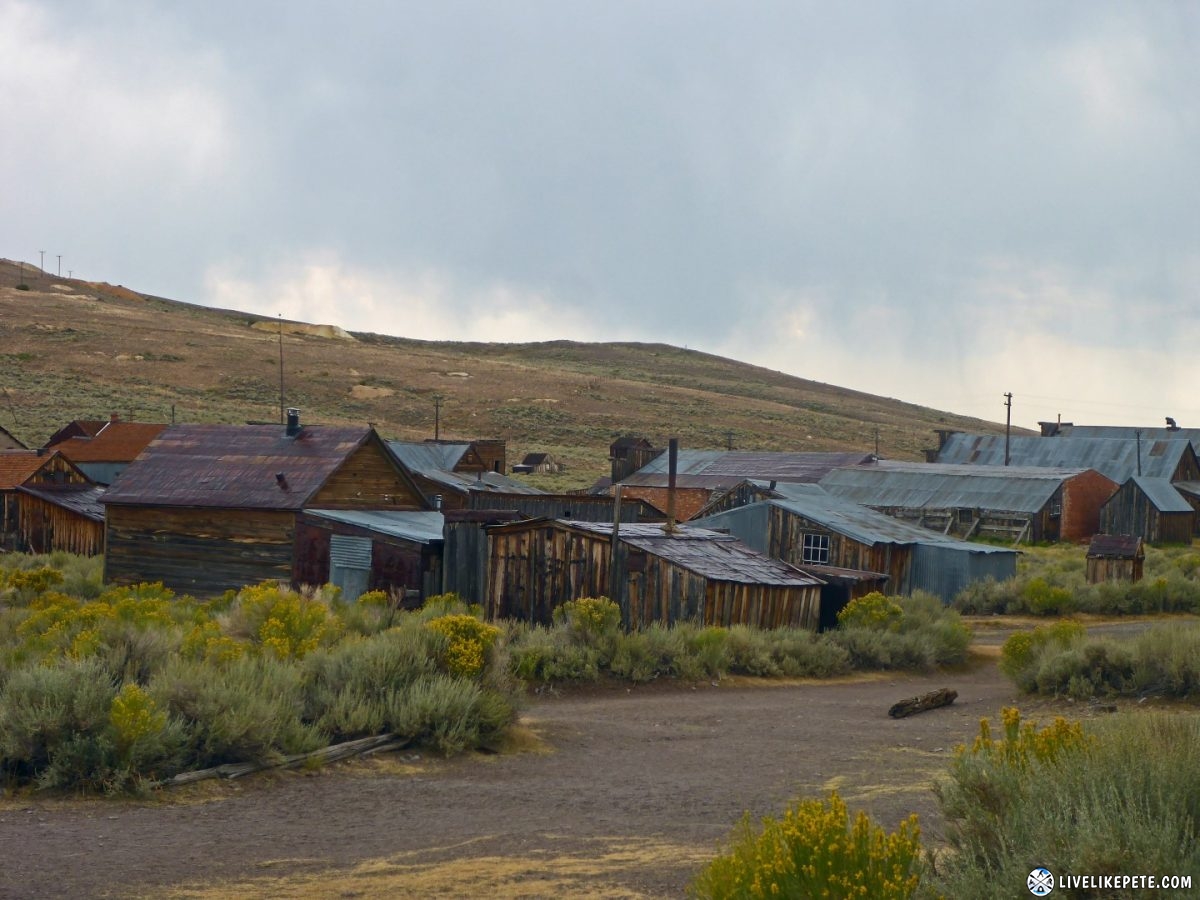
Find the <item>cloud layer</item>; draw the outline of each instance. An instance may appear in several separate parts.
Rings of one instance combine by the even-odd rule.
[[[416,337],[468,340],[660,340],[726,354],[808,377],[997,420],[1004,390],[1015,393],[1014,417],[1024,425],[1055,414],[1088,423],[1200,419],[1182,361],[1200,337],[1197,172],[1200,11],[1188,4],[1006,3],[604,3],[288,4],[0,3],[0,114],[22,139],[0,142],[0,174],[12,188],[0,226],[0,255],[35,261],[38,248],[64,255],[64,268],[167,296]]]

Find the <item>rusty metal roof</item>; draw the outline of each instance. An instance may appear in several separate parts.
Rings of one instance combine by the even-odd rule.
[[[104,497],[105,504],[212,507],[246,509],[299,510],[348,458],[375,434],[368,427],[304,426],[296,437],[288,437],[282,425],[189,424],[168,426],[121,475]]]
[[[105,517],[104,508],[101,501],[106,489],[99,485],[41,485],[37,486],[20,486],[18,490],[97,522],[104,522]]]
[[[833,469],[863,463],[870,458],[869,454],[852,452],[771,452],[696,450],[681,450],[678,455],[677,486],[685,487],[729,488],[746,479],[799,483],[815,483]],[[624,480],[624,484],[648,486],[667,486],[669,454],[663,453]]]
[[[0,490],[12,490],[29,478],[53,457],[52,453],[40,454],[33,450],[5,450],[0,452]]]
[[[164,424],[118,422],[110,422],[93,437],[72,437],[58,444],[54,448],[74,463],[130,463],[168,426]]]
[[[1143,542],[1140,537],[1127,535],[1095,535],[1091,541],[1087,555],[1090,558],[1136,559],[1144,556]]]
[[[711,580],[748,584],[807,587],[822,584],[821,579],[808,575],[788,564],[759,553],[731,536],[697,528],[679,527],[672,533],[665,532],[660,524],[621,524],[618,540]],[[613,524],[560,520],[564,525],[611,538]]]
[[[1076,468],[1093,468],[1119,484],[1138,472],[1138,443],[1135,439],[1064,436],[1049,437],[1018,435],[1010,438],[1010,462],[1017,466]],[[957,433],[950,436],[938,454],[938,463],[964,464],[1003,467],[1005,454],[1005,435],[984,435]],[[1183,438],[1147,440],[1144,436],[1141,442],[1141,474],[1150,477],[1171,478],[1184,456],[1194,452],[1189,441]]]

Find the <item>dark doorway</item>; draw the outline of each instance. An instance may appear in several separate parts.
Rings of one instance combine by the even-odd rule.
[[[821,587],[820,604],[819,631],[826,631],[836,628],[838,624],[837,615],[850,601],[850,590],[848,586],[830,582]]]

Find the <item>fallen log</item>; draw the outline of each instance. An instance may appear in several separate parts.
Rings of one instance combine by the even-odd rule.
[[[888,715],[893,718],[902,718],[932,709],[951,704],[957,697],[957,692],[950,689],[943,688],[919,696],[903,700],[895,704],[889,709]]]
[[[288,756],[272,762],[258,762],[230,763],[206,769],[182,773],[158,783],[159,787],[175,787],[216,778],[232,779],[256,772],[271,769],[289,769],[309,765],[320,765],[371,752],[380,752],[401,749],[410,742],[393,733],[389,733],[328,746],[309,753]]]

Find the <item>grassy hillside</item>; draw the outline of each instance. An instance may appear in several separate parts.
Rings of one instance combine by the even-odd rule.
[[[735,448],[769,450],[872,450],[877,428],[882,456],[916,459],[934,441],[933,428],[951,428],[995,432],[1003,426],[845,389],[666,344],[547,342],[527,345],[419,341],[365,333],[347,334],[286,322],[283,340],[285,404],[300,407],[307,423],[372,422],[385,437],[420,439],[434,435],[434,397],[442,397],[442,438],[502,437],[508,440],[510,464],[528,451],[549,451],[569,463],[570,474],[558,484],[583,485],[607,471],[607,446],[616,435],[642,433],[658,443],[675,434],[686,448],[721,448],[731,436]],[[279,421],[279,322],[250,314],[207,308],[144,295],[123,287],[44,275],[25,265],[26,290],[18,290],[18,264],[0,260],[0,424],[33,447],[71,418],[107,418],[111,412],[144,421],[177,422]]]

